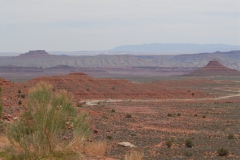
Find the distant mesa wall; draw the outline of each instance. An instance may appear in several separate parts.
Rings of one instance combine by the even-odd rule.
[[[40,67],[29,67],[13,66],[0,66],[0,72],[5,73],[12,73],[27,72],[44,72],[44,69]]]
[[[205,66],[204,67],[190,73],[185,76],[218,76],[216,75],[223,76],[240,76],[240,72],[236,70],[232,69],[226,67],[216,60],[211,60],[213,61],[209,61],[209,63]]]
[[[32,57],[30,56],[47,56],[51,55],[44,50],[33,50],[26,53],[18,55],[21,57],[24,56],[24,57],[28,56]]]

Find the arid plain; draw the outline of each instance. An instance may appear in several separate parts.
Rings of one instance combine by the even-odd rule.
[[[240,110],[239,106],[240,100],[240,78],[237,71],[229,70],[225,68],[216,61],[212,61],[205,69],[199,69],[199,73],[214,73],[219,72],[222,74],[231,71],[233,75],[220,75],[206,76],[196,75],[198,70],[194,72],[195,76],[180,76],[173,78],[156,79],[152,78],[137,81],[136,79],[130,81],[121,79],[99,78],[95,78],[80,72],[56,76],[45,76],[36,78],[22,82],[13,82],[2,78],[0,82],[2,89],[3,119],[5,125],[12,123],[21,117],[22,111],[27,104],[28,98],[28,90],[41,81],[45,82],[53,86],[53,93],[63,89],[72,94],[74,99],[73,102],[78,112],[84,112],[88,114],[90,119],[91,128],[94,133],[90,140],[92,142],[102,140],[107,142],[106,152],[104,157],[87,157],[90,159],[123,159],[125,154],[132,151],[138,151],[144,155],[143,159],[155,160],[164,159],[240,159],[240,152],[239,148],[240,144]],[[218,149],[225,148],[228,152],[227,156],[219,156]],[[117,144],[121,142],[129,142],[136,147],[123,147]],[[0,145],[4,145],[2,141]]]

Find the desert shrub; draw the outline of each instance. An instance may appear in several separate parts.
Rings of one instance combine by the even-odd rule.
[[[27,108],[20,119],[16,122],[12,124],[8,127],[7,132],[8,138],[11,143],[13,149],[12,155],[16,157],[15,151],[18,151],[18,155],[24,155],[25,159],[35,159],[40,156],[43,157],[47,155],[66,150],[67,148],[70,149],[74,144],[80,140],[83,140],[87,138],[92,134],[88,126],[86,114],[77,115],[77,113],[71,102],[71,96],[65,91],[61,91],[55,94],[52,93],[52,86],[42,82],[29,90],[29,100]],[[70,137],[66,139],[64,137]]]
[[[21,94],[21,90],[18,90],[18,94]]]
[[[126,113],[126,118],[132,118],[132,115],[128,113],[127,115]]]
[[[196,117],[197,117],[197,114],[193,115]]]
[[[223,148],[219,148],[217,151],[218,155],[221,156],[226,156],[230,153],[229,152],[227,149]]]
[[[167,116],[170,117],[173,115],[169,113],[168,114]]]
[[[184,155],[188,157],[192,156],[192,152],[188,151],[186,151],[185,150]]]
[[[144,155],[143,152],[137,151],[132,151],[128,152],[125,156],[125,159],[123,160],[142,160]]]
[[[205,114],[204,116],[203,114],[202,118],[206,118]]]
[[[177,113],[177,116],[181,116],[181,113]]]
[[[185,144],[186,147],[192,148],[193,147],[193,143],[192,139],[186,139]]]
[[[108,136],[106,137],[108,140],[112,140],[114,138],[112,136]]]
[[[109,118],[105,115],[103,115],[102,118],[107,119]]]
[[[25,95],[23,94],[21,94],[21,98],[25,98]]]
[[[171,148],[172,144],[173,144],[173,140],[172,139],[168,139],[166,142],[166,146],[169,148]]]
[[[83,107],[82,103],[77,103],[77,107],[81,108],[82,107]]]
[[[19,101],[18,104],[21,105],[22,103],[22,101]]]
[[[228,139],[234,139],[234,137],[235,139],[234,134],[231,133],[228,135]]]
[[[111,112],[115,112],[115,109],[112,109]]]
[[[132,133],[129,135],[133,136],[137,136],[137,134],[136,133]]]

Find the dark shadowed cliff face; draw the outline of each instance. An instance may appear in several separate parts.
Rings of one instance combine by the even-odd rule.
[[[186,75],[189,76],[214,76],[218,75],[225,76],[239,76],[240,74],[240,72],[236,70],[228,68],[223,65],[216,60],[212,60],[214,61],[209,61],[209,63],[205,66],[204,67],[192,72],[189,74]]]

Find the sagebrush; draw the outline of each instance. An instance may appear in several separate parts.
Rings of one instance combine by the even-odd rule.
[[[7,130],[7,134],[12,146],[14,153],[24,154],[25,156],[29,155],[34,158],[39,157],[57,152],[66,151],[71,151],[71,146],[74,146],[75,141],[76,142],[82,141],[87,138],[91,135],[91,131],[89,128],[86,114],[77,115],[77,112],[72,104],[72,100],[71,95],[64,91],[52,92],[52,86],[48,84],[41,82],[36,85],[36,86],[29,90],[29,98],[28,105],[24,113],[20,119],[15,123],[9,126]]]

